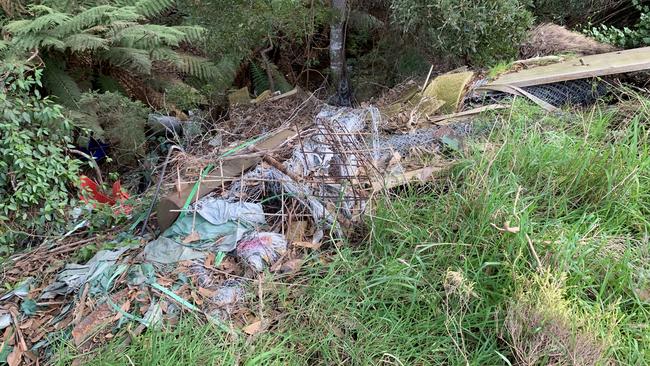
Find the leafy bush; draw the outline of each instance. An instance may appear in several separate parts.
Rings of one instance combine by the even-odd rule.
[[[138,101],[134,101],[118,93],[107,92],[103,93],[92,92],[82,94],[79,101],[80,111],[72,113],[74,125],[90,130],[94,138],[110,144],[111,157],[121,164],[126,165],[132,165],[136,163],[138,158],[144,155],[146,142],[145,127],[149,110],[144,104]]]
[[[615,7],[629,0],[534,0],[531,8],[533,13],[539,21],[570,25],[582,24],[586,24],[595,14],[604,12]]]
[[[437,58],[447,58],[451,60],[462,59],[471,63],[480,65],[516,56],[518,47],[533,19],[531,14],[526,8],[526,3],[518,0],[409,0],[393,0],[391,4],[393,22],[401,27],[403,31],[413,36],[423,49]]]
[[[109,1],[105,4],[88,7],[75,3],[65,5],[54,2],[51,7],[43,5],[32,5],[28,7],[30,15],[24,19],[13,20],[2,27],[3,32],[10,36],[9,51],[17,54],[38,49],[46,65],[43,81],[48,92],[58,96],[66,106],[74,106],[83,90],[80,82],[88,80],[77,80],[74,74],[88,74],[87,79],[92,77],[92,70],[109,71],[123,75],[131,74],[145,78],[154,78],[163,70],[172,70],[204,80],[220,79],[222,75],[215,65],[204,58],[182,50],[182,46],[188,47],[203,41],[205,37],[205,29],[198,26],[170,26],[153,23],[152,19],[174,7],[175,1],[167,0],[127,0],[123,1]]]
[[[622,29],[615,27],[603,24],[598,27],[593,27],[585,32],[601,42],[612,44],[622,48],[632,48],[650,45],[650,6],[641,4],[640,0],[632,0],[632,3],[641,14],[639,20],[632,29],[626,27]]]
[[[211,81],[212,90],[216,94],[223,93],[234,79],[241,64],[260,57],[259,51],[269,46],[269,39],[273,41],[274,50],[278,50],[295,65],[304,66],[312,53],[305,52],[305,44],[325,26],[329,19],[329,3],[321,0],[309,2],[293,0],[277,0],[273,1],[261,0],[240,1],[224,0],[206,0],[202,1],[180,0],[178,7],[189,13],[188,20],[207,29],[203,48],[210,59],[219,61],[215,65],[222,75],[230,76]],[[227,15],[223,12],[227,8]]]
[[[199,106],[207,103],[205,96],[201,94],[198,90],[184,83],[173,83],[173,84],[165,88],[165,95],[166,101],[174,105],[182,110],[192,110],[198,108]]]
[[[71,144],[71,125],[62,113],[62,107],[41,96],[37,88],[41,86],[41,70],[30,70],[24,66],[3,62],[0,66],[0,73],[4,85],[0,92],[0,106],[3,118],[0,122],[0,226],[0,251],[6,252],[14,242],[25,238],[18,232],[25,231],[43,234],[51,225],[62,224],[66,213],[65,208],[70,203],[68,187],[76,181],[79,167],[78,161],[66,156],[66,150]]]

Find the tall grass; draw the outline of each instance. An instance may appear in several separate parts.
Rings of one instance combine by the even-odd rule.
[[[427,187],[413,187],[381,199],[373,217],[368,220],[370,235],[361,245],[336,245],[326,267],[315,253],[304,268],[305,286],[272,286],[264,301],[280,312],[269,331],[251,338],[229,338],[209,327],[184,322],[174,333],[150,332],[136,339],[124,352],[102,352],[92,364],[171,364],[315,365],[354,364],[430,365],[601,364],[643,365],[650,363],[650,248],[648,241],[650,210],[650,148],[647,102],[637,101],[632,111],[601,106],[585,111],[548,115],[527,103],[517,102],[509,112],[482,117],[493,126],[489,138],[472,142],[450,177]]]

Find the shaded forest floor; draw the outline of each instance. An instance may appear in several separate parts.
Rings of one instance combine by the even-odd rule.
[[[640,98],[609,106],[602,105],[582,110],[549,114],[519,100],[509,110],[480,116],[493,126],[487,135],[469,143],[459,155],[460,162],[448,177],[427,185],[413,186],[380,198],[375,214],[367,219],[367,234],[357,243],[335,243],[328,252],[313,252],[296,275],[262,275],[258,281],[249,281],[248,302],[263,319],[259,329],[250,330],[251,336],[232,337],[211,325],[204,325],[187,314],[175,328],[147,332],[134,338],[128,346],[119,341],[82,358],[94,365],[176,365],[180,364],[251,365],[306,365],[359,364],[414,365],[437,364],[459,365],[538,364],[647,364],[650,360],[650,248],[648,241],[650,206],[649,101]],[[80,357],[65,343],[60,343],[56,362],[65,365]]]

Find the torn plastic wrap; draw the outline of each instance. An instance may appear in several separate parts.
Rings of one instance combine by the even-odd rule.
[[[256,271],[262,272],[267,265],[271,265],[280,258],[281,255],[286,251],[287,245],[287,241],[283,234],[266,232],[252,234],[247,236],[237,244],[237,256],[241,258]]]
[[[198,239],[196,243],[192,243],[192,247],[199,247],[206,250],[229,252],[235,249],[236,243],[248,232],[266,223],[263,210],[261,204],[246,202],[232,202],[212,197],[206,197],[190,207],[190,211],[196,210],[196,214],[188,214],[178,220],[161,235],[180,243],[193,232],[198,233]]]
[[[119,257],[132,247],[126,246],[110,250],[100,250],[85,264],[67,264],[64,269],[57,276],[54,282],[45,288],[38,299],[51,299],[59,295],[67,295],[77,291],[86,283],[90,282],[104,274],[104,272],[110,270],[114,265]]]
[[[155,262],[161,264],[171,264],[186,260],[201,259],[205,257],[205,253],[195,250],[166,237],[162,237],[150,242],[145,246],[144,251],[145,260],[149,262]]]
[[[234,279],[229,279],[224,281],[221,285],[216,288],[213,296],[204,303],[205,310],[211,317],[219,319],[223,321],[227,320],[244,302],[246,293],[243,283],[241,281]]]

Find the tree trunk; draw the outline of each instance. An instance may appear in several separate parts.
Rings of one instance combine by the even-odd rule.
[[[336,95],[334,99],[334,104],[341,106],[351,106],[351,93],[347,71],[345,55],[345,30],[347,14],[347,0],[332,0],[332,5],[335,15],[331,25],[329,53],[330,53],[330,75],[332,84],[336,89]]]

